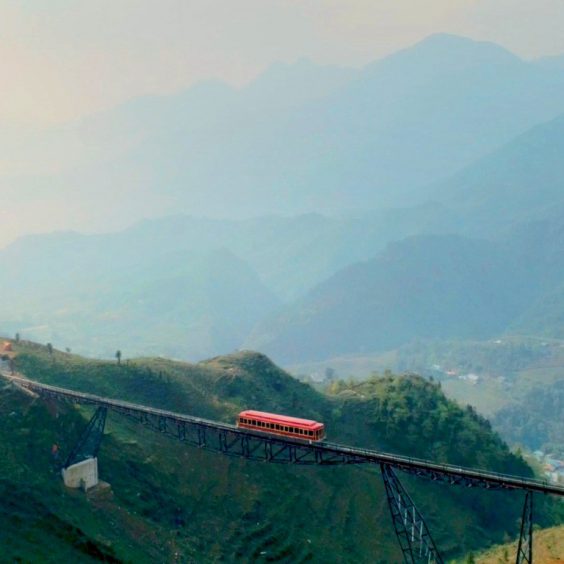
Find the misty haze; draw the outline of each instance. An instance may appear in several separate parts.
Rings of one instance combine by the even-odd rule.
[[[452,4],[434,0],[424,7],[407,2],[275,2],[214,0],[205,5],[173,0],[169,3],[53,2],[32,1],[24,6],[0,6],[0,54],[6,89],[0,95],[0,463],[0,562],[465,562],[545,562],[564,562],[564,201],[564,6],[556,0]]]

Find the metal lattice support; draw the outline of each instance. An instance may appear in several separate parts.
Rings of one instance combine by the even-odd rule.
[[[532,564],[533,560],[533,493],[529,490],[526,494],[522,517],[516,564]]]
[[[394,527],[403,555],[406,564],[424,563],[432,563],[443,564],[443,560],[439,553],[422,516],[417,509],[414,503],[389,465],[381,464],[381,471],[386,491],[388,503]]]
[[[94,458],[97,456],[100,446],[104,431],[107,413],[107,407],[99,407],[89,422],[82,434],[79,440],[69,455],[64,465],[65,468],[89,458]]]

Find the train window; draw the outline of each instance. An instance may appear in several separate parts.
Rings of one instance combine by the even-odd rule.
[[[270,429],[274,429],[275,428],[275,424],[271,423],[268,424],[268,425]]]

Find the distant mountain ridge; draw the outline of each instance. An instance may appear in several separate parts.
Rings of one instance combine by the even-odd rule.
[[[81,352],[109,351],[109,341],[119,340],[118,334],[129,335],[126,345],[185,358],[200,358],[247,344],[272,354],[277,360],[290,363],[320,360],[340,354],[371,352],[397,347],[413,338],[432,335],[438,338],[483,338],[508,331],[556,337],[563,336],[561,287],[564,268],[564,230],[559,210],[564,210],[564,169],[560,155],[564,153],[564,118],[560,117],[535,127],[473,165],[432,188],[438,201],[415,207],[337,217],[309,214],[294,217],[266,216],[244,221],[204,219],[182,216],[143,221],[122,232],[103,235],[64,233],[23,238],[0,252],[1,289],[6,303],[1,321],[6,328],[31,328],[31,336],[45,340],[74,335],[89,346]],[[108,315],[100,330],[114,334],[103,343],[90,340],[80,329],[89,317],[96,320],[102,310]],[[144,309],[143,303],[159,303],[159,284],[167,288],[167,308]],[[177,343],[158,348],[149,328],[142,335],[137,328],[157,326],[164,342]],[[479,270],[485,266],[474,262],[473,253],[490,263],[484,278]],[[194,279],[197,268],[207,272],[213,263],[213,277]],[[139,290],[130,277],[147,278],[147,289]],[[213,289],[223,288],[232,301],[224,303]],[[408,285],[420,277],[429,283],[424,289]],[[184,314],[171,324],[169,314],[175,307]],[[406,267],[405,277],[393,272],[400,260]],[[188,329],[193,315],[201,315],[201,324]],[[440,303],[445,296],[451,296],[450,313]],[[232,285],[221,286],[218,281],[232,277]],[[210,296],[215,295],[224,308],[216,308]],[[279,310],[278,322],[266,318]],[[380,327],[379,315],[386,319],[387,329]],[[350,325],[342,335],[342,318]],[[515,293],[515,302],[507,303],[509,293]],[[434,279],[433,268],[444,277]],[[432,312],[424,303],[437,304]],[[396,295],[400,289],[409,300]],[[200,296],[200,303],[187,295]],[[140,318],[133,312],[145,310]],[[152,298],[146,293],[152,284]],[[262,296],[254,302],[250,295]]]
[[[526,306],[536,290],[526,266],[521,264],[517,255],[494,243],[444,235],[440,236],[418,236],[390,245],[387,250],[372,260],[354,265],[341,271],[309,292],[305,297],[259,324],[250,336],[245,346],[263,351],[282,363],[291,363],[328,358],[333,355],[381,351],[394,348],[415,338],[481,338],[503,332]]]
[[[564,114],[548,122],[537,125],[494,152],[434,187],[435,197],[467,220],[468,231],[477,234],[485,230],[487,237],[522,222],[537,220],[556,214],[558,209],[564,210],[564,122]]]
[[[564,113],[552,116],[564,99],[553,94],[560,92],[560,75],[526,62],[493,45],[450,36],[435,36],[357,72],[303,62],[276,66],[240,92],[220,83],[205,83],[174,99],[143,99],[82,125],[87,129],[100,124],[99,140],[112,131],[129,131],[136,145],[116,154],[108,170],[127,172],[121,157],[142,151],[143,182],[155,178],[151,151],[157,147],[164,159],[180,159],[165,174],[194,174],[190,158],[213,163],[213,174],[231,177],[222,159],[210,158],[227,135],[236,167],[246,167],[244,155],[253,153],[252,166],[269,172],[284,164],[284,189],[264,178],[263,188],[276,194],[268,203],[282,212],[298,185],[288,181],[296,169],[286,166],[292,153],[310,168],[310,154],[324,138],[319,171],[330,180],[322,189],[324,199],[339,182],[339,164],[374,167],[381,179],[388,167],[401,174],[421,173],[416,159],[446,159],[445,178],[419,186],[407,182],[401,186],[415,194],[411,206],[344,211],[364,190],[350,175],[335,193],[343,207],[338,217],[314,213],[293,216],[265,215],[249,219],[205,219],[183,215],[145,220],[121,232],[89,236],[71,232],[25,237],[0,251],[1,325],[10,331],[24,329],[37,339],[73,346],[88,343],[80,352],[108,355],[120,337],[133,349],[197,359],[249,343],[291,363],[397,346],[428,331],[439,338],[467,337],[482,338],[507,331],[562,336],[563,232],[561,218],[564,207]],[[119,197],[127,197],[110,182],[111,198],[101,193],[99,206],[120,213]],[[288,134],[301,132],[296,143],[270,137],[275,123]],[[456,157],[471,163],[449,176],[446,171],[456,167],[450,149],[465,147]],[[95,318],[97,331],[113,335],[104,340],[82,330]],[[402,147],[415,152],[408,165],[395,160]],[[174,182],[164,184],[161,200],[174,201]],[[259,201],[231,185],[241,205]],[[141,186],[134,185],[135,200],[147,206]],[[315,202],[307,181],[300,196]],[[257,147],[270,153],[277,165],[261,157]],[[439,294],[449,298],[450,315],[442,305]],[[392,328],[388,332],[379,326],[381,315]],[[428,285],[422,289],[412,285],[419,277]],[[82,197],[89,189],[78,184],[75,191]],[[457,120],[468,121],[468,129],[456,127]],[[512,304],[506,296],[510,290],[516,294]],[[257,179],[249,168],[243,176]],[[541,114],[553,118],[539,124]],[[228,201],[214,197],[219,207]],[[305,357],[310,340],[312,357]],[[485,267],[487,277],[475,273]],[[339,159],[331,152],[339,147]]]
[[[111,250],[105,244],[95,245],[86,237],[63,235],[52,238],[62,252],[47,251],[47,245],[35,246],[18,258],[6,251],[1,265],[0,300],[2,308],[2,322],[27,337],[31,336],[92,355],[110,356],[120,347],[134,354],[165,355],[201,359],[222,351],[236,349],[257,321],[278,306],[278,300],[261,282],[257,275],[245,262],[226,250],[163,252],[159,255],[133,258]],[[59,240],[69,238],[69,244],[61,245]]]
[[[123,225],[123,220],[174,212],[232,218],[271,214],[331,213],[340,210],[360,210],[420,204],[429,198],[428,186],[446,178],[537,124],[564,113],[564,71],[526,62],[497,46],[454,36],[437,35],[357,71],[335,67],[323,67],[304,61],[291,65],[276,65],[239,91],[219,83],[205,83],[173,97],[139,99],[36,140],[27,140],[23,148],[37,146],[37,156],[19,159],[23,164],[21,172],[2,177],[1,188],[18,200],[31,188],[46,195],[45,226],[61,224],[61,208],[77,204],[75,225],[100,226]],[[44,159],[48,172],[34,172],[33,163]],[[20,211],[20,223],[27,221],[24,213]]]

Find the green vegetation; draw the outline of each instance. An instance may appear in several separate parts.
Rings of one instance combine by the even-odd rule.
[[[50,451],[53,442],[61,445],[61,456],[68,452],[87,416],[88,410],[45,404],[6,387],[1,393],[2,443],[7,446],[7,456],[0,459],[0,479],[11,488],[25,489],[29,496],[53,512],[49,522],[60,523],[60,530],[52,531],[27,514],[25,543],[9,545],[10,554],[24,559],[56,535],[57,556],[71,549],[75,560],[86,559],[86,551],[103,550],[113,558],[132,561],[174,560],[173,553],[204,562],[246,560],[369,562],[376,557],[389,563],[397,559],[397,549],[378,472],[369,469],[281,467],[231,459],[185,447],[111,413],[100,455],[101,478],[112,484],[113,498],[101,500],[85,499],[83,495],[65,491],[54,471]],[[123,363],[92,361],[24,342],[17,345],[17,369],[36,380],[230,422],[239,410],[250,407],[315,418],[326,422],[330,439],[512,473],[530,474],[530,469],[503,444],[481,417],[446,400],[438,386],[416,377],[387,376],[352,386],[343,386],[327,397],[288,376],[262,355],[245,351],[194,365],[159,359],[143,359]],[[517,495],[455,489],[400,476],[427,518],[436,540],[447,555],[454,556],[515,534],[521,501]],[[538,506],[539,519],[546,525],[558,518],[549,499]],[[0,513],[0,535],[13,533]],[[19,439],[17,434],[33,438],[31,443]]]
[[[446,395],[464,405],[469,404],[491,420],[493,426],[509,444],[533,451],[537,449],[564,455],[564,447],[561,429],[564,425],[563,389],[564,347],[560,340],[515,336],[505,336],[499,339],[484,341],[442,341],[420,340],[382,354],[334,358],[324,362],[296,365],[291,371],[296,374],[325,374],[327,370],[336,378],[352,375],[358,380],[367,378],[371,373],[390,369],[395,372],[420,374],[440,382]],[[327,380],[321,387],[328,386]]]
[[[172,539],[157,522],[149,528],[142,518],[124,507],[120,502],[86,497],[82,494],[65,489],[58,472],[61,461],[51,456],[51,445],[58,444],[67,452],[80,433],[85,421],[75,409],[47,404],[35,400],[4,385],[0,395],[0,441],[2,445],[0,460],[0,541],[2,561],[39,562],[141,561],[170,555],[170,548],[166,543]],[[111,436],[106,441],[105,452],[115,450],[116,446]],[[143,539],[143,535],[151,535],[152,544]]]
[[[515,401],[498,411],[493,420],[494,424],[501,434],[514,444],[522,445],[531,450],[540,449],[557,456],[564,457],[564,379],[542,387],[538,386],[528,392],[525,400],[519,402]]]
[[[492,433],[490,423],[469,406],[465,409],[450,401],[439,391],[441,385],[429,382],[418,376],[397,377],[392,375],[374,376],[366,382],[336,385],[340,396],[345,398],[344,411],[352,402],[358,410],[362,410],[362,418],[367,426],[380,436],[386,449],[400,448],[401,452],[416,457],[430,458],[437,461],[482,468],[492,468],[496,465],[500,471],[524,476],[533,474],[523,460],[508,451],[506,446],[496,434]],[[500,469],[500,452],[504,452]]]

